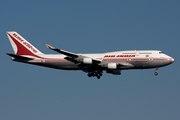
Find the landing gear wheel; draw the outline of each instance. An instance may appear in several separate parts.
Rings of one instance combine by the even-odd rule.
[[[156,68],[154,75],[157,76],[158,74],[158,68]]]
[[[91,74],[89,72],[88,76],[91,77]]]
[[[96,76],[102,76],[102,74],[101,73],[97,73]]]
[[[156,76],[159,74],[156,72],[153,74]]]
[[[90,77],[95,77],[96,76],[99,80],[102,75],[102,71],[98,70],[100,71],[93,71],[88,73],[87,75]]]

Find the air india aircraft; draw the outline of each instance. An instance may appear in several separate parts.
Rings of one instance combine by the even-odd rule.
[[[31,64],[48,67],[57,69],[70,70],[81,70],[88,73],[87,75],[90,77],[94,77],[95,75],[99,80],[102,75],[103,71],[105,71],[108,73],[115,75],[119,75],[121,74],[121,70],[134,69],[142,69],[155,68],[155,73],[154,73],[157,77],[158,73],[158,68],[161,67],[168,65],[174,62],[175,60],[171,57],[165,54],[161,51],[155,50],[144,50],[124,51],[110,52],[98,54],[77,54],[56,48],[53,47],[47,44],[45,45],[50,49],[62,54],[44,54],[41,52],[21,36],[16,32],[7,32],[7,35],[9,39],[15,53],[16,54],[7,53],[7,55],[11,56],[11,60],[15,61]]]

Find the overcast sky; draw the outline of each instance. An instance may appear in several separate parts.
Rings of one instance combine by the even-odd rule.
[[[0,0],[0,31],[1,41],[0,54],[1,58],[0,67],[0,119],[3,120],[180,120],[180,98],[179,94],[180,88],[180,78],[179,74],[180,62],[180,0],[153,0],[149,1],[143,0],[125,0],[121,1],[105,0],[79,0],[75,1],[47,0],[39,1],[41,0]],[[79,71],[66,71],[30,65],[22,63],[14,62],[4,53],[14,53],[5,31],[15,31],[17,32],[42,52],[49,54],[57,53],[48,49],[44,44],[49,44],[55,47],[75,53],[98,53],[127,50],[160,50],[172,57],[176,60],[173,64],[159,69],[159,76],[154,76],[155,69],[143,70],[126,70],[122,71],[122,75],[113,75],[104,73],[100,80],[95,77],[90,79],[85,72]]]

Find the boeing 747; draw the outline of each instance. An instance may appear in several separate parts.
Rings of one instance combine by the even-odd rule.
[[[46,43],[47,48],[48,48],[57,52],[61,54],[45,54],[41,52],[21,36],[16,32],[7,32],[7,35],[9,39],[15,54],[7,53],[7,55],[11,56],[11,60],[15,61],[31,64],[48,67],[57,69],[68,70],[81,70],[85,72],[87,72],[88,77],[94,77],[96,76],[99,80],[102,75],[104,70],[105,72],[115,75],[121,75],[121,70],[134,69],[144,69],[155,68],[155,73],[154,73],[157,77],[158,73],[157,71],[159,67],[161,67],[166,66],[174,62],[175,60],[171,57],[158,50],[144,50],[124,51],[110,52],[99,54],[77,54],[53,47],[47,44]]]

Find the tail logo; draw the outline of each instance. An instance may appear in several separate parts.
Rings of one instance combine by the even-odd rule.
[[[20,37],[15,33],[14,32],[13,36],[18,39],[19,42],[26,46],[30,49],[35,53],[38,52],[32,47],[34,46],[32,46],[28,43],[26,42]]]

